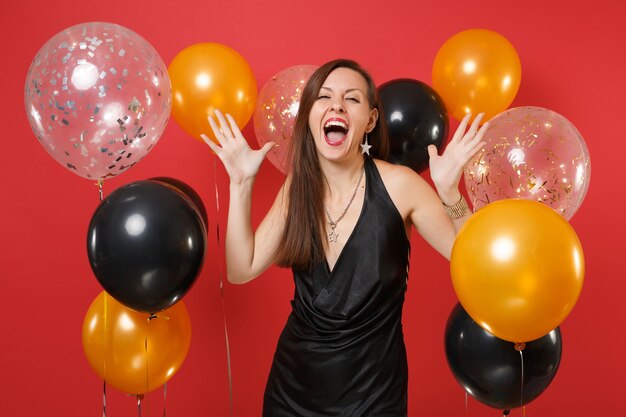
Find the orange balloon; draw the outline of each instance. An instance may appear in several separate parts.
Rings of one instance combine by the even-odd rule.
[[[499,338],[513,342],[526,342],[542,337],[560,325],[575,305],[581,291],[584,278],[584,257],[581,245],[575,231],[562,216],[548,206],[535,201],[519,199],[510,199],[494,202],[477,211],[460,230],[453,247],[451,258],[451,275],[455,291],[461,303],[470,316],[483,328]]]
[[[110,385],[123,392],[135,395],[146,393],[161,386],[173,376],[183,363],[189,348],[191,336],[191,326],[187,310],[181,300],[171,308],[161,311],[156,318],[148,320],[150,315],[127,308],[103,291],[98,295],[89,308],[84,320],[82,336],[84,352],[93,370]]]
[[[501,35],[493,31],[482,29],[472,29],[458,33],[447,40],[439,50],[435,58],[432,71],[432,84],[443,100],[449,113],[459,121],[468,113],[475,115],[484,111],[486,121],[509,107],[517,93],[521,79],[521,66],[519,56],[511,43]]]
[[[237,52],[231,48],[217,43],[198,43],[190,46],[178,53],[169,65],[168,70],[172,86],[172,116],[189,135],[203,142],[199,134],[203,133],[215,140],[207,118],[217,109],[233,116],[239,127],[243,128],[251,118],[255,108],[257,93],[257,85],[252,71],[246,60]]]

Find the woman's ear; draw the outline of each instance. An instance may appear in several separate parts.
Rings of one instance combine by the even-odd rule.
[[[366,130],[367,133],[370,133],[375,127],[378,119],[379,113],[377,108],[373,108],[370,113],[370,116]]]

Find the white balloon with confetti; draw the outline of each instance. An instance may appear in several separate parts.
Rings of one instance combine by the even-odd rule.
[[[74,173],[88,179],[101,180],[120,174],[142,159],[154,146],[161,136],[169,118],[171,107],[171,87],[166,65],[153,47],[139,35],[131,30],[113,23],[90,22],[76,25],[59,32],[44,44],[31,63],[25,86],[25,104],[27,116],[33,131],[42,145],[55,160]]]
[[[313,65],[297,65],[285,69],[279,72],[266,82],[258,96],[256,108],[254,115],[254,129],[257,140],[261,147],[271,140],[277,144],[267,155],[271,163],[283,173],[288,173],[289,169],[287,158],[293,132],[295,120],[297,115],[304,86],[318,67]]]
[[[468,194],[476,210],[493,201],[511,198],[521,198],[540,202],[553,208],[567,219],[571,218],[580,206],[588,190],[591,171],[590,155],[583,137],[573,124],[561,115],[549,109],[529,106],[509,109],[490,120],[483,139],[487,143],[465,167],[465,183]]]

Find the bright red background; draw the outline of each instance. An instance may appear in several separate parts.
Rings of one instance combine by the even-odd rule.
[[[549,389],[527,408],[527,416],[581,416],[622,415],[626,368],[623,295],[626,289],[622,265],[625,197],[620,161],[626,152],[623,123],[626,104],[625,4],[619,0],[586,2],[530,0],[517,3],[499,0],[467,1],[321,1],[315,2],[234,0],[230,2],[119,0],[80,2],[61,1],[5,0],[0,4],[1,90],[2,137],[0,243],[0,416],[97,416],[102,414],[102,384],[88,366],[81,349],[81,327],[84,314],[100,288],[89,267],[85,246],[87,225],[98,202],[97,188],[90,182],[70,173],[49,157],[30,130],[24,110],[23,87],[29,64],[45,41],[60,30],[84,21],[111,21],[130,28],[149,40],[168,64],[181,49],[196,42],[220,42],[237,49],[249,62],[261,87],[272,74],[296,64],[319,64],[337,57],[355,58],[370,70],[379,84],[394,78],[411,77],[430,83],[431,64],[438,49],[450,35],[468,28],[489,28],[506,36],[516,48],[522,61],[522,85],[513,106],[530,105],[552,108],[572,121],[585,137],[592,158],[592,183],[584,204],[571,222],[582,242],[586,254],[587,274],[582,297],[562,327],[564,346],[561,368]],[[206,147],[186,136],[172,119],[162,139],[146,159],[126,173],[105,183],[105,193],[131,181],[157,176],[172,176],[187,182],[201,194],[209,210],[210,227],[208,259],[196,285],[185,299],[193,324],[192,344],[186,362],[167,388],[167,416],[229,416],[229,393],[223,318],[219,286],[221,252],[217,245],[216,224],[224,225],[228,188],[225,174]],[[410,416],[464,416],[465,396],[448,369],[443,352],[444,323],[455,302],[446,261],[414,235],[409,290],[404,311],[406,340],[410,364]],[[289,271],[273,268],[247,286],[225,286],[225,301],[232,359],[234,416],[260,416],[262,394],[277,338],[288,313],[293,288]],[[262,169],[257,182],[253,218],[258,223],[284,177],[268,162]],[[108,389],[108,416],[136,416],[133,399]],[[150,415],[162,414],[162,390],[148,398]],[[502,414],[469,400],[469,416]],[[216,212],[215,172],[220,193],[221,212]],[[257,146],[250,126],[243,133]]]

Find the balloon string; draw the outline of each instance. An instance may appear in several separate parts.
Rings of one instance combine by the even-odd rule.
[[[106,417],[106,381],[107,380],[103,381],[103,417]]]
[[[520,405],[523,409],[524,415],[525,417],[524,398],[524,364],[523,351],[526,347],[526,343],[524,342],[517,342],[514,346],[515,350],[519,352],[520,353],[521,365],[521,373],[520,396]]]
[[[106,417],[106,387],[107,367],[106,365],[108,353],[108,328],[107,330],[108,322],[108,295],[105,291],[104,294],[104,329],[103,328],[104,333],[105,349],[103,357],[103,417]]]
[[[105,346],[103,358],[103,376],[104,374],[103,383],[103,417],[106,417],[106,371],[107,369],[106,364],[106,360],[108,353],[107,321],[108,316],[107,305],[107,294],[105,291],[104,296],[104,306],[103,310],[104,320],[104,330],[103,328],[104,336]],[[103,200],[103,180],[99,179],[96,185],[98,186],[99,192],[99,199],[101,203]]]
[[[468,417],[469,413],[468,415],[468,394],[469,393],[465,392],[465,413],[466,417]]]
[[[165,382],[163,386],[163,394],[164,392],[163,400],[164,404],[163,409],[163,417],[166,417],[166,409],[167,391],[167,382]]]
[[[524,365],[523,350],[519,350],[521,361],[521,384],[520,401],[520,405],[523,409],[524,407],[524,400],[523,402],[524,396]],[[525,416],[525,410],[523,410],[524,414]]]
[[[144,346],[145,350],[146,373],[146,392],[150,391],[149,390],[149,379],[148,358],[148,341],[147,332],[149,325],[149,320],[151,319],[148,319],[148,324],[147,324],[145,340]]]
[[[146,335],[144,341],[145,358],[146,368],[146,387],[145,392],[149,392],[150,391],[149,380],[149,363],[148,346],[148,342],[149,328],[151,320],[158,317],[154,314],[150,314],[148,318],[147,317],[146,330]]]
[[[98,179],[96,186],[97,185],[99,189],[99,197],[100,201],[103,201],[103,181],[102,179]]]
[[[143,394],[136,395],[137,401],[138,417],[141,417],[142,415],[142,401],[144,397]]]
[[[219,194],[217,182],[217,162],[215,157],[214,159],[214,178],[216,202],[217,218],[216,226],[217,234],[218,255],[220,295],[222,308],[224,327],[226,351],[227,357],[227,365],[229,389],[230,417],[233,417],[233,387],[232,376],[231,361],[230,348],[227,325],[223,280],[223,268],[221,260],[220,222],[220,215]]]

